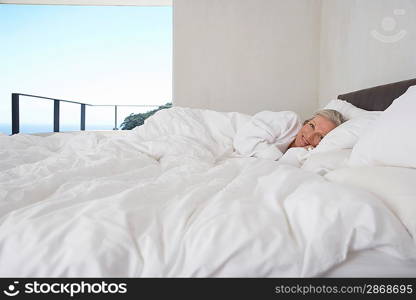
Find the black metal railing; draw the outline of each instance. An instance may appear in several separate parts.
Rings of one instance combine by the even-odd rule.
[[[12,134],[16,134],[20,132],[20,114],[19,110],[20,104],[20,96],[30,97],[35,98],[54,101],[54,110],[53,114],[54,126],[54,132],[60,132],[60,102],[65,102],[80,105],[80,130],[83,131],[85,130],[86,115],[86,106],[97,107],[114,107],[114,126],[113,130],[118,130],[117,123],[117,108],[120,107],[158,107],[158,105],[100,105],[90,104],[79,102],[66,100],[47,97],[33,95],[27,94],[16,93],[12,93]]]

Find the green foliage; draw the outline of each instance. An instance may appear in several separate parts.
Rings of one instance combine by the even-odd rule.
[[[133,113],[126,117],[122,124],[120,125],[122,130],[130,130],[136,127],[136,126],[140,126],[143,125],[145,120],[156,113],[158,111],[163,109],[167,109],[172,107],[172,103],[165,103],[167,104],[157,107],[159,108],[144,113],[134,114]]]

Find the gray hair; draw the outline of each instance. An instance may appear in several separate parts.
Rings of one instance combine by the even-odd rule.
[[[341,113],[335,110],[331,109],[322,109],[324,110],[320,110],[314,113],[312,117],[304,122],[304,124],[305,124],[317,116],[320,116],[325,118],[329,120],[335,124],[337,126],[341,125],[342,123],[346,121],[346,120],[342,115]]]

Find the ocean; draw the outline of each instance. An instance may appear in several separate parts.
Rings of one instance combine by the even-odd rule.
[[[20,124],[20,133],[38,133],[53,132],[53,125],[45,124]],[[112,130],[114,126],[108,125],[92,124],[94,125],[86,125],[86,130]],[[68,131],[76,131],[80,130],[79,125],[69,125],[63,124],[59,127],[61,132]],[[7,124],[0,124],[0,133],[11,134],[11,125]]]

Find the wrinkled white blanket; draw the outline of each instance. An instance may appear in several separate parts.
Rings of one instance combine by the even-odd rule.
[[[250,117],[242,114],[176,108],[159,112],[136,130],[111,134],[94,133],[58,134],[47,137],[21,135],[0,137],[0,276],[105,276],[109,277],[130,276],[161,276],[165,277],[186,276],[248,276],[253,277],[276,276],[317,276],[345,259],[349,251],[374,248],[400,258],[415,257],[415,246],[411,237],[397,218],[376,196],[366,191],[328,182],[321,176],[281,162],[256,158],[244,158],[233,154],[233,137],[237,129],[248,121]]]
[[[248,157],[252,156],[255,157],[276,160],[281,158],[295,138],[302,126],[299,116],[295,113],[290,111],[283,111],[277,112],[267,111],[263,111],[254,115],[251,120],[239,128],[234,136],[233,145],[237,153],[241,154]]]

